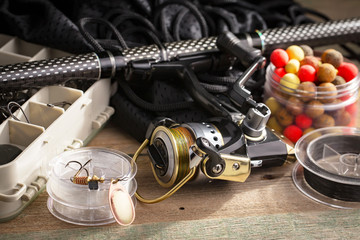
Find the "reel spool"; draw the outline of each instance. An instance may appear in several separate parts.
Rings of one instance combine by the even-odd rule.
[[[196,148],[192,147],[195,143],[197,137],[203,137],[211,142],[210,143],[218,149],[220,147],[224,145],[224,141],[222,135],[215,125],[210,124],[204,123],[190,123],[176,126],[172,128],[168,128],[164,126],[160,126],[155,129],[150,140],[149,153],[151,159],[153,163],[152,168],[155,178],[160,185],[164,187],[170,187],[177,183],[187,175],[194,164],[188,161]]]
[[[298,189],[308,197],[316,201],[329,206],[340,208],[360,208],[360,148],[358,144],[360,143],[360,129],[347,127],[331,127],[316,130],[309,133],[300,138],[296,144],[295,149],[295,154],[299,162],[294,168],[292,174],[293,181]]]

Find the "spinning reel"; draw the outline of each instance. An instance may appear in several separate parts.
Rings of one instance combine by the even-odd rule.
[[[156,180],[162,187],[173,187],[168,193],[156,199],[149,200],[142,197],[137,193],[137,198],[141,201],[147,203],[155,203],[163,200],[175,193],[178,189],[195,176],[197,172],[204,174],[207,178],[240,182],[244,182],[250,174],[251,168],[258,167],[280,166],[287,161],[294,161],[294,152],[292,143],[272,130],[267,128],[266,124],[270,116],[270,109],[262,103],[257,103],[253,100],[249,91],[245,89],[244,84],[258,68],[264,68],[265,58],[261,56],[260,51],[250,47],[246,48],[242,42],[231,33],[226,33],[218,37],[217,44],[219,49],[230,52],[239,58],[244,59],[244,64],[249,67],[236,82],[228,94],[229,98],[240,111],[230,112],[214,97],[202,89],[197,83],[196,77],[187,66],[176,68],[178,72],[185,80],[192,96],[196,100],[217,117],[201,123],[194,122],[179,124],[168,118],[158,119],[149,125],[147,132],[146,139],[134,156],[134,161],[147,145],[153,173]]]
[[[286,139],[268,128],[264,128],[263,133],[260,137],[254,138],[245,134],[241,127],[244,123],[237,124],[224,118],[216,118],[212,119],[208,122],[178,124],[168,118],[164,118],[151,125],[148,130],[148,137],[141,146],[135,155],[133,160],[136,160],[141,151],[148,145],[148,153],[150,157],[152,170],[156,180],[162,187],[173,187],[168,193],[156,199],[151,200],[145,199],[138,194],[136,195],[139,200],[146,203],[155,203],[163,200],[169,197],[188,181],[194,178],[197,173],[203,174],[210,179],[216,179],[239,182],[244,182],[250,174],[251,168],[260,167],[265,167],[280,166],[287,162],[293,162],[295,159],[292,144]]]

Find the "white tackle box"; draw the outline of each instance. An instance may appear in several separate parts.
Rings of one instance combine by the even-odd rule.
[[[54,157],[64,151],[84,146],[95,136],[114,112],[113,108],[108,106],[111,93],[111,79],[103,79],[96,82],[84,92],[77,89],[61,86],[46,86],[34,94],[22,107],[24,113],[19,109],[14,114],[18,121],[11,117],[5,120],[0,126],[0,144],[10,144],[18,147],[23,151],[12,161],[0,166],[0,222],[7,221],[17,216],[45,187],[47,180],[46,174],[48,162]],[[0,34],[0,65],[54,58],[67,56],[72,54],[26,42],[15,37]],[[61,106],[53,103],[66,103]],[[24,112],[29,122],[25,119]]]

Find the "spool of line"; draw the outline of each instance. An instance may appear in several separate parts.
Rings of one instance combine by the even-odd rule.
[[[292,176],[294,182],[298,189],[306,195],[314,200],[330,206],[342,208],[356,208],[360,207],[360,149],[357,145],[360,141],[360,130],[356,128],[340,127],[334,127],[319,129],[311,132],[300,138],[295,147],[297,157],[299,164],[295,166]]]
[[[344,184],[322,178],[314,174],[313,174],[305,169],[304,172],[304,177],[307,183],[314,189],[320,193],[331,198],[333,198],[344,201],[360,202],[360,186],[347,184]]]

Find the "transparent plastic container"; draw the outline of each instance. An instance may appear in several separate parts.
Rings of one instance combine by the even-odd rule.
[[[136,165],[128,155],[118,151],[102,148],[96,148],[88,147],[65,152],[59,155],[52,160],[49,167],[49,180],[47,184],[47,191],[49,195],[47,206],[50,212],[56,217],[66,222],[80,225],[93,226],[107,224],[115,222],[114,218],[111,211],[108,198],[109,192],[110,182],[115,179],[121,179],[121,183],[128,192],[135,204],[136,202],[135,193],[137,188],[137,184],[134,177],[136,173],[137,169]],[[97,190],[91,190],[88,185],[75,184],[71,180],[80,168],[78,162],[83,165],[91,159],[91,161],[84,166],[84,170],[80,171],[79,176],[91,176],[95,175],[104,178],[104,182],[99,182]]]
[[[291,83],[289,89],[288,84],[285,80],[280,81],[281,77],[274,73],[275,67],[272,63],[266,68],[266,79],[264,91],[264,101],[272,111],[268,126],[282,133],[287,126],[296,125],[297,115],[305,115],[310,118],[311,125],[304,127],[306,124],[300,124],[303,135],[315,129],[327,127],[342,126],[355,127],[357,119],[358,109],[357,110],[359,85],[360,79],[359,75],[355,78],[341,85],[335,85],[336,90],[330,92],[327,87],[318,86],[309,91],[297,89],[300,84]]]

